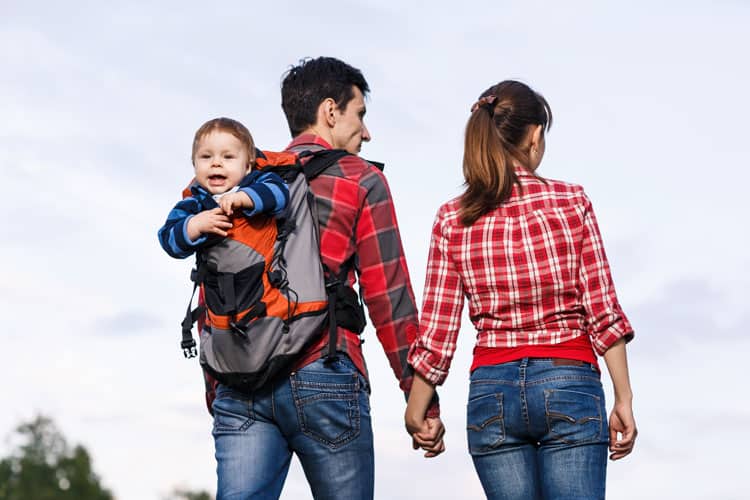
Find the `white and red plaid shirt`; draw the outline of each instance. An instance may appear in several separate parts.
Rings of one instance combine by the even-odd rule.
[[[455,350],[464,298],[468,299],[470,317],[477,331],[477,346],[495,348],[554,345],[588,334],[595,350],[601,355],[620,338],[632,339],[633,331],[618,302],[601,238],[591,203],[580,186],[553,180],[543,181],[522,168],[515,168],[521,187],[515,184],[508,200],[467,227],[459,221],[459,199],[451,200],[439,209],[432,231],[419,333],[409,352],[408,362],[430,382],[439,385],[445,381]]]

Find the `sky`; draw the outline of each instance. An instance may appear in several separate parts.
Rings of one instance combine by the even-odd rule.
[[[227,115],[245,123],[262,149],[283,150],[290,138],[279,103],[282,73],[303,57],[335,56],[361,69],[371,86],[366,122],[374,139],[361,150],[365,158],[385,162],[418,303],[421,297],[431,224],[440,204],[461,193],[463,132],[472,102],[489,86],[509,77],[528,83],[548,99],[555,117],[539,174],[583,185],[595,207],[621,303],[637,333],[628,349],[639,437],[633,454],[608,468],[608,498],[740,499],[746,496],[744,456],[750,413],[743,382],[750,341],[743,333],[750,320],[750,234],[748,222],[748,64],[750,4],[741,1],[395,2],[364,0],[344,2],[223,2],[212,7],[196,2],[57,2],[0,0],[0,164],[7,202],[0,214],[0,315],[3,319],[1,379],[6,381],[0,418],[0,437],[39,412],[51,416],[71,442],[85,444],[103,481],[120,500],[159,500],[176,486],[213,490],[215,481],[211,419],[204,406],[199,365],[181,358],[179,325],[189,296],[189,262],[170,259],[160,248],[155,234],[192,174],[190,147],[194,131],[207,119]],[[465,316],[457,354],[441,396],[448,452],[429,461],[413,450],[403,427],[404,402],[370,325],[364,346],[374,387],[371,398],[376,454],[376,499],[483,498],[465,443],[465,409],[474,330]],[[283,492],[283,499],[312,498],[296,459]],[[9,452],[12,440],[0,439],[0,455]],[[612,403],[611,383],[603,376],[609,409]]]

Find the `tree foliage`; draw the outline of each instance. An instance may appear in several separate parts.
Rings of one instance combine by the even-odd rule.
[[[77,445],[71,449],[61,433],[49,417],[37,416],[32,421],[23,423],[17,427],[16,432],[21,439],[21,444],[6,457],[0,460],[0,500],[113,500],[113,494],[101,485],[99,477],[92,469],[92,461],[88,452],[83,446]]]

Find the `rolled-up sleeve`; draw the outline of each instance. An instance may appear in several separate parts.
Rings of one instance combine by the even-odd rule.
[[[618,302],[610,270],[596,218],[590,201],[584,194],[583,225],[583,240],[581,249],[579,269],[583,304],[586,310],[586,320],[593,347],[600,356],[610,347],[622,337],[629,341],[635,336],[632,327]]]
[[[409,352],[408,360],[416,372],[435,385],[441,385],[446,379],[455,350],[459,331],[464,298],[462,282],[453,262],[448,253],[449,241],[440,211],[433,226],[427,266],[422,313],[418,334]]]

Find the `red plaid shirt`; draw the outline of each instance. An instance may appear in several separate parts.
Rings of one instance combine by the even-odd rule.
[[[418,324],[417,309],[405,259],[390,190],[382,172],[358,157],[350,155],[344,157],[310,182],[310,188],[315,196],[320,227],[320,246],[322,262],[334,273],[338,274],[342,265],[355,255],[359,278],[359,287],[377,335],[402,390],[407,394],[411,387],[413,372],[406,359],[409,348],[416,336]],[[362,354],[360,338],[354,333],[339,327],[337,350],[346,353],[362,373],[367,376],[366,364]],[[287,149],[293,151],[331,149],[330,145],[318,136],[307,134],[295,137]],[[325,356],[329,338],[327,328],[320,340],[300,359],[297,369]],[[428,416],[436,416],[440,413],[436,404],[432,404]],[[353,268],[349,274],[349,283],[354,284],[358,277]]]
[[[409,353],[409,361],[416,371],[435,384],[442,384],[447,376],[456,345],[464,296],[469,300],[469,315],[477,331],[477,346],[495,348],[559,344],[588,334],[595,350],[601,355],[620,338],[632,339],[633,331],[617,300],[604,249],[592,206],[582,187],[553,180],[542,181],[522,168],[516,168],[521,187],[514,185],[510,198],[498,208],[479,218],[473,225],[466,227],[460,223],[458,198],[448,202],[439,209],[432,232],[419,334]]]

